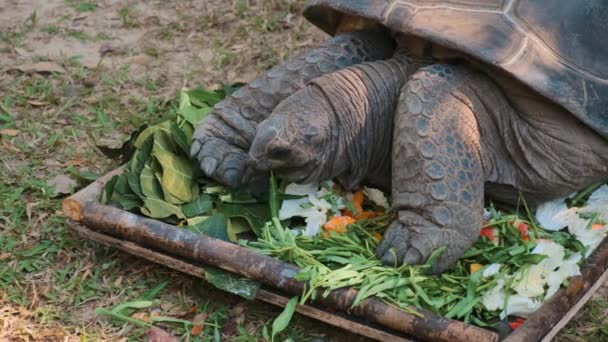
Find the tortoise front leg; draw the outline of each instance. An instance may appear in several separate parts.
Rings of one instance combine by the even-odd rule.
[[[410,78],[402,91],[395,119],[392,157],[392,192],[394,208],[398,211],[398,219],[390,226],[377,250],[378,256],[388,265],[405,263],[414,264],[424,263],[434,251],[444,246],[446,250],[432,269],[433,273],[441,272],[451,266],[478,237],[481,225],[484,195],[484,173],[483,150],[476,116],[484,107],[474,92],[468,87],[468,83],[473,81],[468,70],[445,65],[433,65],[421,69]]]
[[[286,61],[276,66],[259,78],[246,85],[217,105],[207,118],[195,130],[191,153],[199,162],[205,175],[227,185],[235,187],[241,184],[248,158],[248,151],[255,134],[257,125],[268,116],[280,102],[303,87],[311,80],[321,75],[363,62],[389,58],[393,54],[394,43],[386,32],[353,32],[334,37],[320,47],[308,51],[301,55]]]

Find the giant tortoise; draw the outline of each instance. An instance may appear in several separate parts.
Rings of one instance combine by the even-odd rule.
[[[206,121],[197,126],[191,151],[206,176],[235,187],[256,180],[269,170],[291,181],[306,182],[335,178],[349,189],[364,181],[392,189],[393,206],[398,215],[376,251],[385,264],[422,263],[439,247],[447,247],[432,271],[441,272],[458,259],[480,234],[484,198],[515,205],[521,196],[531,203],[558,198],[596,182],[608,180],[608,39],[608,4],[602,0],[311,0],[304,13],[310,21],[334,37],[321,46],[282,63],[219,103]]]

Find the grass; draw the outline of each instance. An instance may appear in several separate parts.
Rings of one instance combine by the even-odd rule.
[[[216,332],[232,341],[256,341],[260,339],[262,327],[275,317],[281,310],[256,302],[249,302],[214,289],[198,280],[79,238],[67,229],[60,205],[62,199],[47,182],[58,175],[67,175],[83,186],[88,182],[77,177],[103,174],[116,167],[117,163],[107,159],[95,148],[96,144],[118,144],[143,123],[157,123],[173,106],[172,100],[182,86],[212,86],[224,82],[242,81],[245,74],[249,78],[288,56],[320,41],[324,36],[297,16],[288,26],[283,19],[301,10],[303,1],[213,1],[197,2],[207,8],[195,8],[191,0],[125,5],[116,9],[95,1],[66,0],[56,11],[63,17],[45,16],[43,10],[33,9],[21,17],[15,15],[0,34],[0,70],[22,63],[49,59],[64,67],[66,74],[21,74],[13,72],[0,72],[0,236],[0,328],[0,340],[26,341],[31,340],[91,341],[140,340],[145,330],[94,314],[97,307],[110,309],[120,304],[138,300],[157,285],[166,281],[170,284],[154,298],[155,305],[132,313],[138,317],[161,315],[188,319],[205,312],[207,323],[202,340],[212,340]],[[139,44],[126,46],[105,58],[98,70],[84,67],[78,54],[67,50],[64,55],[20,57],[15,48],[34,50],[42,37],[81,40],[84,45],[112,37],[111,44],[121,47],[121,35],[132,31],[143,38]],[[606,341],[606,299],[593,299],[560,336],[561,341]],[[291,336],[297,341],[321,337],[346,341],[358,339],[299,316],[282,337]],[[115,27],[90,27],[80,33],[71,27],[71,16],[74,12],[87,15],[92,24],[94,18],[116,17]],[[126,63],[127,58],[139,54],[150,56],[151,62],[144,66]],[[203,49],[210,49],[214,59],[205,64],[197,63],[196,54]],[[164,326],[184,336],[188,331],[172,322]],[[174,42],[188,42],[190,50],[176,51]],[[162,11],[164,18],[153,18]]]

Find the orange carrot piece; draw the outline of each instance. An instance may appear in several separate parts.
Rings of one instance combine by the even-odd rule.
[[[333,231],[337,233],[345,233],[347,225],[357,222],[352,217],[346,216],[337,216],[332,218],[323,226],[324,230],[324,237],[329,237],[329,231]]]

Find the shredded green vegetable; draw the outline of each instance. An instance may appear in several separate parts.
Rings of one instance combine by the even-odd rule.
[[[426,275],[425,270],[433,264],[433,257],[424,265],[392,267],[383,265],[374,254],[378,243],[371,232],[382,232],[394,216],[389,212],[372,220],[362,221],[350,225],[347,234],[332,233],[326,238],[319,235],[314,237],[297,236],[276,219],[264,226],[257,241],[239,241],[243,245],[262,253],[299,266],[303,269],[297,276],[297,280],[308,281],[308,287],[301,297],[301,303],[315,299],[319,289],[323,289],[322,293],[325,297],[332,290],[347,287],[353,287],[360,290],[352,306],[358,305],[366,299],[375,296],[412,313],[417,313],[415,308],[423,308],[447,317],[482,326],[490,327],[499,320],[499,311],[488,311],[481,303],[482,296],[496,285],[499,276],[482,277],[483,270],[470,274],[470,264],[501,264],[500,275],[509,274],[545,259],[544,255],[530,253],[539,239],[550,239],[564,246],[568,254],[584,252],[584,248],[571,234],[546,231],[538,227],[529,233],[530,241],[523,240],[521,234],[512,224],[516,221],[535,226],[530,220],[516,214],[504,215],[493,209],[493,217],[486,226],[498,229],[499,241],[496,245],[482,236],[448,272],[436,276]]]

